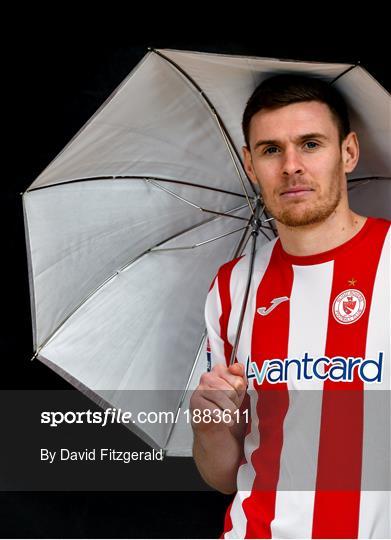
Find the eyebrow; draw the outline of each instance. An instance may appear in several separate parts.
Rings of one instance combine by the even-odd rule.
[[[296,138],[296,142],[301,142],[308,139],[319,139],[326,140],[329,138],[328,137],[320,133],[309,133],[307,134],[303,134]],[[275,139],[268,139],[266,140],[258,140],[254,146],[254,150],[255,150],[259,147],[265,145],[279,145],[280,143],[281,142]]]

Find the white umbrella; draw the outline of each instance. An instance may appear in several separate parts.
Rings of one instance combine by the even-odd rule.
[[[389,216],[391,163],[389,148],[391,137],[389,94],[360,65],[292,61],[172,50],[150,50],[114,93],[25,192],[23,198],[25,213],[35,356],[101,405],[141,411],[147,402],[139,397],[147,395],[150,410],[173,412],[178,422],[130,423],[130,428],[153,446],[163,448],[167,455],[191,455],[192,433],[185,411],[188,406],[188,389],[194,388],[206,367],[204,305],[209,286],[220,264],[242,253],[250,234],[248,222],[256,205],[256,192],[242,168],[241,149],[244,143],[240,122],[247,100],[260,81],[277,73],[297,73],[317,76],[334,84],[348,101],[352,127],[360,138],[361,157],[359,165],[349,179],[352,208],[366,215]],[[272,225],[265,223],[258,238],[259,245],[273,238]]]

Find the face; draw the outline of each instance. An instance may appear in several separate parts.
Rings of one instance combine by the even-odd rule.
[[[262,110],[253,116],[250,125],[250,151],[243,146],[245,169],[251,180],[259,185],[264,202],[270,214],[282,224],[293,227],[307,225],[324,221],[342,204],[347,204],[346,173],[353,171],[358,159],[358,147],[356,135],[351,132],[341,145],[336,121],[327,105],[316,101],[297,103],[271,110]]]

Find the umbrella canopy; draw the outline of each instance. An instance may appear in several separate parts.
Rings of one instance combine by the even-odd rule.
[[[150,50],[98,111],[26,191],[23,196],[30,281],[34,345],[37,357],[102,406],[141,410],[147,405],[139,397],[148,395],[148,407],[177,414],[177,423],[133,423],[129,426],[151,445],[163,448],[168,455],[191,455],[192,435],[187,416],[177,413],[188,408],[188,389],[194,388],[206,367],[204,309],[208,288],[219,266],[245,249],[256,191],[243,170],[241,151],[244,141],[240,126],[243,110],[254,88],[264,79],[279,73],[299,73],[319,77],[334,84],[348,101],[352,127],[359,135],[361,154],[359,165],[349,178],[352,208],[366,215],[389,216],[391,161],[388,145],[391,138],[389,94],[359,65],[290,61],[172,50]],[[267,224],[258,238],[259,245],[273,238],[274,230]]]

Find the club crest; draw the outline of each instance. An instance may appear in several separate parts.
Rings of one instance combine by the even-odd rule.
[[[334,300],[332,309],[334,318],[342,324],[351,324],[360,318],[364,313],[366,305],[366,301],[364,296],[358,289],[347,289],[339,294]]]

